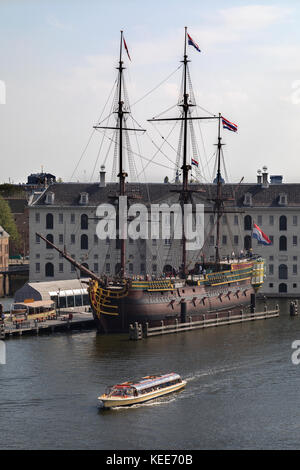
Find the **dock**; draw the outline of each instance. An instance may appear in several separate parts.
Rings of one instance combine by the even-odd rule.
[[[2,339],[8,339],[13,336],[34,335],[38,335],[46,332],[47,334],[62,331],[89,328],[94,328],[95,325],[92,313],[77,313],[72,312],[72,319],[70,319],[68,314],[61,315],[54,319],[49,319],[39,322],[38,321],[29,319],[16,325],[11,322],[7,321],[4,322],[4,329],[2,325]]]
[[[268,310],[266,305],[263,312],[258,312],[246,313],[242,310],[238,313],[227,312],[227,316],[222,315],[222,317],[216,312],[214,314],[214,318],[206,318],[205,314],[203,315],[203,319],[195,322],[190,315],[189,322],[181,323],[176,319],[174,324],[165,324],[162,320],[160,326],[150,327],[148,323],[144,325],[136,323],[134,325],[130,325],[129,332],[129,339],[134,340],[139,340],[150,337],[173,333],[177,334],[183,332],[212,327],[217,327],[223,325],[227,325],[258,320],[264,320],[277,317],[279,316],[279,307],[277,304],[273,310]]]

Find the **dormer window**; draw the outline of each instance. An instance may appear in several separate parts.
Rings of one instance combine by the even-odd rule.
[[[46,195],[46,204],[54,204],[54,193],[52,192],[48,192]]]
[[[286,206],[288,201],[287,200],[287,195],[284,193],[280,193],[279,196],[278,204],[281,206]]]
[[[82,205],[87,205],[88,203],[88,193],[83,192],[85,193],[80,193],[80,199],[79,203]]]
[[[248,206],[252,206],[252,194],[250,193],[245,193],[244,198],[243,205]]]

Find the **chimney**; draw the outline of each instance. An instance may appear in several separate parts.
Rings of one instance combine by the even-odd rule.
[[[257,184],[261,184],[262,182],[262,177],[261,173],[262,173],[260,169],[258,170],[257,171]]]
[[[268,188],[269,186],[268,178],[267,167],[265,166],[261,169],[263,170],[262,175],[262,187],[264,188]]]
[[[106,186],[105,179],[105,174],[106,174],[105,170],[105,166],[103,165],[101,166],[100,177],[100,182],[99,187],[104,187]]]

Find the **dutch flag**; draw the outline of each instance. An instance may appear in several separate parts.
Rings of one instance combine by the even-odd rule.
[[[238,128],[239,127],[235,124],[226,119],[222,116],[222,120],[223,128],[225,128],[231,131],[236,132],[237,132]]]
[[[188,41],[188,45],[192,45],[198,52],[202,52],[201,51],[198,45],[194,41],[188,33],[187,32]]]
[[[264,232],[254,223],[253,227],[252,236],[252,237],[257,239],[260,244],[269,245],[271,245],[271,241],[270,240]]]
[[[198,167],[199,163],[198,165],[198,161],[192,158],[191,161],[192,165],[194,165]]]

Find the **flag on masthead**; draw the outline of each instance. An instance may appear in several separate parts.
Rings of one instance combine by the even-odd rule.
[[[123,38],[124,46],[128,56],[128,57],[131,62],[131,57],[130,57],[127,45],[124,36]]]
[[[201,51],[199,47],[195,41],[194,41],[191,37],[187,32],[188,41],[188,45],[192,45],[198,52],[202,52]]]

